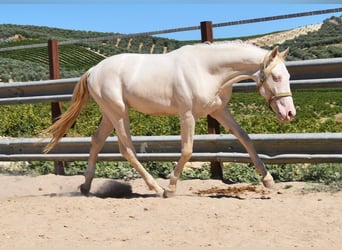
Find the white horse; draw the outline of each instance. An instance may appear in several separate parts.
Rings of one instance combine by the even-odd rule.
[[[288,50],[279,53],[278,48],[268,51],[255,46],[236,41],[232,42],[209,43],[184,46],[167,54],[120,54],[105,59],[87,71],[81,78],[74,90],[72,103],[68,109],[47,131],[53,135],[52,139],[43,151],[49,152],[75,121],[86,101],[92,98],[97,102],[103,114],[102,120],[98,128],[92,137],[92,143],[84,182],[81,186],[82,194],[88,194],[95,174],[97,156],[111,132],[115,129],[117,134],[120,152],[131,164],[143,178],[150,189],[155,191],[158,196],[170,196],[176,191],[176,184],[182,172],[185,163],[190,160],[192,154],[194,129],[196,120],[202,116],[209,115],[213,117],[236,136],[248,152],[255,166],[257,172],[261,174],[264,186],[270,187],[274,184],[273,179],[258,156],[247,133],[237,124],[227,106],[232,93],[232,85],[242,80],[251,79],[256,82],[258,91],[266,100],[280,121],[289,121],[295,116],[296,112],[291,94],[289,82],[290,76],[283,61]],[[181,130],[181,156],[175,168],[170,176],[170,184],[164,190],[145,169],[138,160],[131,139],[128,111],[130,107],[144,113],[154,115],[179,115]]]

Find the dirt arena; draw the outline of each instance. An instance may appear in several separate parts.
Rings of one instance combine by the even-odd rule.
[[[47,175],[38,177],[18,176],[0,176],[0,249],[76,249],[139,248],[160,249],[168,247],[186,248],[213,247],[257,249],[266,248],[297,248],[337,249],[342,246],[342,192],[333,193],[321,192],[306,192],[311,184],[299,183],[278,183],[275,190],[268,190],[260,186],[253,186],[246,184],[227,185],[217,180],[195,180],[181,181],[178,186],[177,196],[165,199],[153,197],[153,193],[148,190],[141,179],[133,180],[128,182],[102,179],[95,179],[91,196],[85,197],[80,195],[76,187],[83,181],[83,176],[61,176]],[[167,186],[167,180],[157,179],[162,186]]]

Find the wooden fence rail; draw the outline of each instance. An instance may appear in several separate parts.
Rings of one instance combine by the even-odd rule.
[[[71,96],[74,88],[79,78],[67,78],[69,79],[52,80],[25,82],[20,82],[4,84],[0,84],[0,105],[18,104],[29,103],[44,102],[67,101],[71,100]],[[291,88],[294,89],[317,88],[333,88],[342,87],[342,58],[333,58],[329,59],[320,59],[301,61],[295,61],[286,63],[291,76]],[[245,92],[256,91],[255,83],[238,83],[233,86],[234,91]]]
[[[79,79],[80,78],[71,78],[67,79],[39,81],[21,83],[1,84],[0,87],[0,105],[9,105],[47,102],[70,101],[74,87]],[[342,77],[340,78],[310,79],[302,80],[290,80],[291,89],[301,89],[338,88],[342,87]],[[234,92],[256,92],[256,84],[251,82],[246,82],[244,83],[238,83],[233,86]]]
[[[321,162],[330,163],[342,162],[342,133],[292,133],[288,134],[251,134],[250,136],[261,159],[267,163],[317,163]],[[54,160],[55,161],[61,160],[66,161],[87,160],[91,141],[91,137],[82,137],[70,138],[64,137],[54,149],[48,154],[43,154],[42,150],[48,143],[50,139],[32,138],[1,138],[0,143],[0,161]],[[226,161],[233,162],[250,162],[250,158],[243,147],[233,135],[194,135],[194,149],[191,161],[202,161],[207,162],[216,161],[221,163]],[[133,143],[137,151],[138,159],[142,161],[177,161],[180,156],[180,136],[133,136]],[[98,160],[104,161],[108,160],[125,161],[119,152],[117,137],[109,137],[99,155]]]

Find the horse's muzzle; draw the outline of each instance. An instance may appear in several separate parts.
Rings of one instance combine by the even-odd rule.
[[[296,115],[296,110],[294,106],[292,97],[290,96],[285,96],[287,97],[282,97],[274,99],[273,100],[269,102],[269,106],[272,111],[276,113],[279,120],[279,121],[284,122],[288,122],[293,120]]]

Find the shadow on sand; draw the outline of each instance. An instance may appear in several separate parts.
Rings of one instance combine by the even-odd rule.
[[[123,182],[109,179],[95,185],[92,188],[92,192],[89,193],[88,197],[96,197],[104,199],[107,198],[121,198],[125,199],[136,198],[144,198],[155,197],[155,194],[140,194],[132,192],[132,186],[128,183]],[[71,191],[52,193],[44,194],[38,196],[59,197],[77,197],[84,196],[79,189]],[[29,195],[26,197],[33,197],[37,195]]]
[[[96,187],[95,187],[93,192],[90,192],[90,196],[94,196],[96,197],[105,199],[106,198],[123,198],[128,199],[133,198],[137,198],[141,197],[142,198],[155,197],[155,195],[153,194],[145,194],[133,193],[132,190],[132,186],[128,183],[118,181],[114,180],[107,180],[102,183]]]

